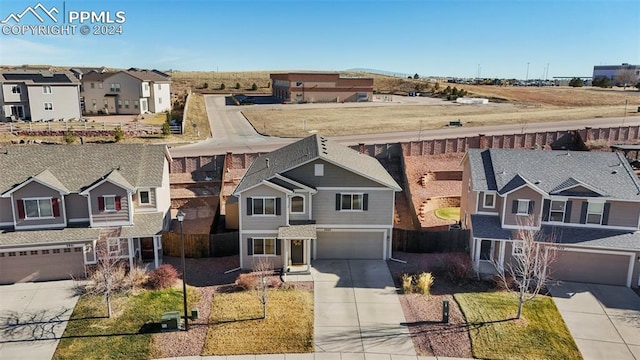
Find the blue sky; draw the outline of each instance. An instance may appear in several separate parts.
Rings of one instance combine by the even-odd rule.
[[[351,68],[369,68],[428,76],[486,77],[517,78],[531,78],[543,78],[548,65],[548,76],[591,76],[593,65],[629,63],[640,64],[640,0],[593,0],[575,1],[555,0],[521,1],[459,0],[385,1],[379,0],[333,1],[293,0],[283,1],[155,0],[102,1],[86,0],[41,0],[42,5],[68,11],[109,12],[112,19],[117,11],[126,12],[121,35],[13,35],[4,33],[24,24],[41,24],[29,13],[17,25],[12,19],[4,24],[0,38],[0,65],[42,64],[85,66],[131,67],[209,71],[280,70],[343,70]],[[0,20],[37,4],[37,0],[0,0]],[[45,25],[56,25],[49,19]],[[98,23],[84,22],[92,27]]]

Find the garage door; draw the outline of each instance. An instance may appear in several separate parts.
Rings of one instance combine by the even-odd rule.
[[[382,259],[383,253],[383,233],[375,232],[340,232],[333,231],[329,232],[317,232],[316,259]]]
[[[601,284],[626,286],[628,274],[630,255],[608,254],[571,251],[558,251],[558,257],[552,266],[552,271],[551,275],[553,279],[558,280],[595,283]]]
[[[42,281],[50,280],[69,279],[72,275],[84,275],[84,264],[82,248],[60,248],[55,249],[1,252],[0,255],[0,283],[7,284],[19,282]]]

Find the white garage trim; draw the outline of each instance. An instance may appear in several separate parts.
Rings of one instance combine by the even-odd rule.
[[[571,247],[559,246],[553,246],[549,248],[561,251],[581,252],[586,253],[605,254],[610,255],[614,255],[629,256],[629,262],[627,274],[626,285],[627,287],[631,287],[632,280],[634,267],[635,253],[631,253],[620,251],[607,250],[587,249]],[[640,285],[640,278],[639,283]]]
[[[329,228],[340,229],[340,231],[346,231],[349,229],[355,229],[359,231],[376,231],[370,229],[380,229],[379,230],[392,228],[393,226],[392,224],[386,225],[378,225],[356,224],[347,224],[349,225],[341,224],[316,224],[316,228],[320,229],[321,228]]]
[[[326,228],[317,228],[317,232],[328,233],[334,232],[339,233],[347,233],[351,232],[356,233],[371,233],[378,234],[380,237],[382,249],[382,260],[385,260],[389,257],[386,250],[387,244],[387,240],[389,237],[388,232],[388,228],[381,231],[380,229],[354,228],[342,228],[338,229]],[[318,241],[317,239],[313,241],[313,259],[315,260],[317,257],[317,247]]]
[[[84,247],[84,243],[79,243],[75,244],[63,244],[44,246],[33,246],[29,247],[11,248],[4,248],[0,249],[0,252],[12,252],[27,251],[46,250],[66,248],[71,248]],[[87,240],[88,243],[91,240]]]

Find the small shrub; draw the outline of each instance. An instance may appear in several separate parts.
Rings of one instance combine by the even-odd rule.
[[[171,132],[170,123],[165,121],[162,126],[162,132],[163,136],[167,136],[171,134]]]
[[[253,83],[251,89],[254,91],[258,90],[258,87],[256,83]]]
[[[207,89],[209,85],[208,84],[206,81],[203,85],[203,88],[206,89]]]
[[[66,131],[63,137],[64,142],[67,144],[72,144],[76,141],[77,137],[70,131]]]
[[[220,90],[224,90],[226,87],[224,83],[221,83],[220,88]]]
[[[258,285],[258,281],[257,277],[253,274],[249,273],[242,273],[244,274],[240,274],[236,280],[236,284],[245,290],[254,290],[256,289]]]
[[[114,133],[114,138],[115,142],[117,142],[121,141],[124,137],[124,133],[120,126],[119,126],[115,128]]]
[[[148,277],[147,270],[144,268],[139,266],[135,266],[128,271],[127,278],[129,285],[132,289],[138,289],[144,287],[147,282]]]
[[[279,278],[275,277],[271,277],[268,281],[268,287],[273,288],[279,288],[282,284],[281,280]]]
[[[407,274],[403,274],[401,279],[402,281],[402,285],[403,293],[407,294],[412,293],[413,293],[413,278],[411,275]]]
[[[235,86],[235,89],[240,89],[241,87],[240,83],[238,81]]]
[[[424,295],[429,295],[432,286],[434,282],[434,278],[431,273],[421,273],[415,277],[415,291]]]
[[[453,281],[462,281],[467,280],[472,277],[473,273],[473,265],[470,258],[467,254],[454,253],[451,253],[443,255],[442,260],[448,277]]]
[[[163,264],[156,269],[150,272],[148,278],[147,285],[152,289],[162,289],[167,288],[173,286],[176,282],[178,278],[178,273],[176,269],[172,266],[168,264]]]
[[[516,281],[511,274],[505,274],[505,279],[503,279],[499,276],[498,275],[494,276],[491,280],[493,287],[497,290],[502,290],[500,291],[509,290],[514,290],[518,288],[518,285]]]

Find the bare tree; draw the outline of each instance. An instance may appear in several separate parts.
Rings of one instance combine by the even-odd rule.
[[[514,247],[514,253],[512,261],[506,264],[505,268],[501,270],[500,265],[494,262],[494,266],[498,269],[498,275],[505,288],[516,296],[518,300],[518,308],[515,318],[520,319],[524,304],[534,299],[550,280],[550,267],[554,262],[556,258],[555,250],[550,245],[555,242],[555,235],[552,233],[546,233],[541,230],[531,230],[535,225],[535,218],[529,217],[518,225],[522,228],[517,231],[517,239],[512,243]]]
[[[634,86],[638,81],[638,76],[633,69],[627,68],[623,68],[618,71],[615,76],[615,81],[618,86],[622,85],[625,90],[629,86]]]
[[[266,319],[267,315],[268,292],[269,286],[269,277],[273,270],[273,266],[270,260],[266,258],[261,258],[253,263],[253,270],[257,279],[257,284],[256,288],[257,294],[261,302],[263,313],[263,319]]]
[[[131,288],[131,283],[127,276],[127,269],[125,264],[120,257],[122,253],[119,246],[114,245],[113,241],[120,241],[120,239],[105,239],[99,240],[96,244],[96,258],[97,260],[96,267],[91,274],[85,289],[88,294],[100,295],[103,296],[107,304],[108,313],[108,317],[111,318],[113,314],[112,303],[112,297],[115,293],[128,292]]]

